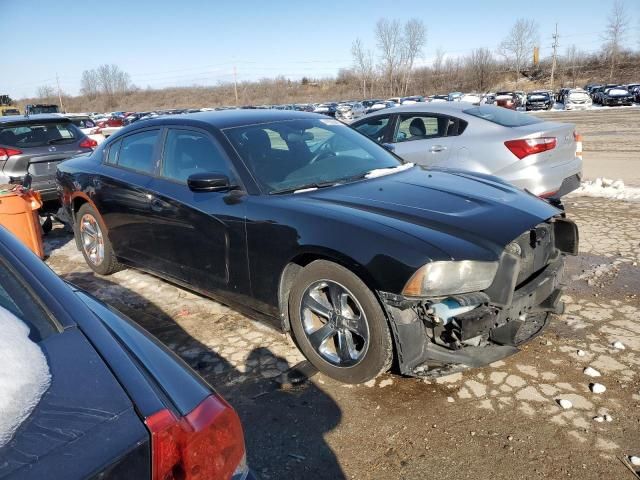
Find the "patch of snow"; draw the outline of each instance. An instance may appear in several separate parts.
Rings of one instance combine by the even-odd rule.
[[[50,384],[51,379],[46,359],[39,346],[28,338],[29,332],[29,327],[9,311],[0,307],[0,364],[0,424],[0,448],[8,442],[22,422],[29,416],[38,403]]]
[[[570,196],[587,196],[632,201],[640,201],[640,187],[634,187],[626,186],[622,180],[615,180],[599,177],[592,181],[586,181],[582,183],[580,187],[571,193]]]
[[[612,422],[613,421],[613,417],[612,416],[608,414],[604,414],[604,420],[608,422]]]
[[[604,417],[602,416],[597,416],[593,418],[593,420],[599,423],[601,423],[605,421]]]
[[[635,466],[640,466],[640,456],[630,456],[629,459],[630,463]]]
[[[570,400],[564,399],[560,399],[558,402],[561,407],[566,410],[571,409],[573,406],[572,402]]]
[[[588,367],[584,369],[583,373],[588,376],[593,377],[599,377],[601,376],[600,372],[595,369],[591,367]]]
[[[606,391],[606,387],[603,385],[599,383],[592,383],[591,385],[590,383],[590,388],[593,393],[600,394],[605,392]]]
[[[612,347],[619,350],[624,350],[625,348],[625,346],[621,341],[617,340],[619,341],[615,341],[612,345]]]
[[[578,350],[577,353],[578,356],[583,357],[586,355],[586,352],[582,350]]]
[[[375,169],[368,172],[364,177],[368,179],[375,178],[399,172],[410,169],[410,168],[414,167],[415,163],[406,163],[395,167]]]

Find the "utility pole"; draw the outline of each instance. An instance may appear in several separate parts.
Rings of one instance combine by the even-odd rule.
[[[60,108],[63,113],[65,112],[63,102],[62,103],[61,91],[59,82],[59,78],[57,72],[56,73],[56,80],[58,92]]]
[[[552,66],[551,71],[550,88],[553,92],[554,84],[554,79],[555,71],[556,67],[557,57],[558,37],[559,39],[558,30],[558,25],[556,22],[555,27],[555,33],[552,35],[554,42],[552,46],[553,48]]]
[[[235,101],[235,105],[237,108],[238,104],[238,100],[237,81],[237,72],[235,64],[233,68],[234,81],[234,85]]]

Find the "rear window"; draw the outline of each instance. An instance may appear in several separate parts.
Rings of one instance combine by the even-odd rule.
[[[47,123],[32,123],[0,127],[0,145],[18,148],[39,147],[48,145],[72,143],[79,138],[73,125],[69,122],[49,122]]]
[[[529,115],[508,109],[504,108],[487,105],[483,105],[463,110],[463,113],[486,120],[499,125],[507,127],[517,127],[534,124],[543,122],[541,120]]]
[[[0,307],[3,307],[24,322],[30,329],[29,337],[33,342],[38,342],[57,331],[53,321],[40,305],[36,298],[31,294],[29,290],[13,271],[6,266],[4,262],[0,261]]]
[[[96,126],[94,122],[91,119],[87,118],[74,118],[73,117],[72,122],[76,127],[81,128],[93,128]]]

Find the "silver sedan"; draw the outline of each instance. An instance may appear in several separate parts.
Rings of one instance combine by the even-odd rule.
[[[421,165],[465,170],[497,176],[538,196],[557,199],[578,187],[582,176],[582,160],[576,153],[576,138],[575,125],[571,124],[544,121],[530,115],[490,105],[474,105],[462,102],[449,102],[432,104],[418,104],[397,107],[370,114],[354,122],[351,126],[376,141],[387,146],[403,159]]]

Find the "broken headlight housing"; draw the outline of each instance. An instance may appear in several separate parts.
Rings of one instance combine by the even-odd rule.
[[[498,262],[472,261],[466,260],[464,261],[438,261],[429,263],[418,269],[405,286],[402,293],[406,296],[440,296],[465,293],[487,289],[493,281],[498,268]]]

